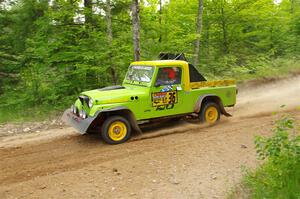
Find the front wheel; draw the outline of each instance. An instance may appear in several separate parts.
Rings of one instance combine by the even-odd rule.
[[[119,116],[112,116],[105,120],[102,126],[101,131],[101,135],[104,141],[109,144],[118,144],[123,143],[129,139],[131,134],[131,128],[130,124],[126,118]]]
[[[203,107],[201,108],[200,117],[200,121],[203,122],[210,124],[215,124],[220,118],[220,109],[218,105],[216,103],[212,102],[207,102],[209,103],[205,103]]]

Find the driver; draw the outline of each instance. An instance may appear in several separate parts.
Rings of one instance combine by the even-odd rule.
[[[173,84],[179,81],[175,78],[178,76],[176,73],[178,69],[176,68],[163,68],[159,70],[157,81],[158,84],[165,85]]]

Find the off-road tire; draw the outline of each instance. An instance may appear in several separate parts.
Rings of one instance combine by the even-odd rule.
[[[121,116],[111,116],[106,119],[102,125],[101,130],[101,136],[104,141],[105,142],[109,144],[120,144],[125,142],[130,138],[131,132],[131,126],[127,119]],[[114,131],[112,132],[112,125],[117,125],[119,124],[121,127],[126,126],[126,135],[121,137],[117,139],[114,139],[111,135],[112,133],[116,135],[117,137],[118,135],[114,133]]]
[[[218,104],[217,104],[213,102],[208,102],[204,104],[203,104],[201,108],[200,115],[199,113],[200,121],[203,123],[214,124],[218,122],[220,120],[221,112],[219,107]],[[211,113],[212,115],[212,116],[210,115]]]

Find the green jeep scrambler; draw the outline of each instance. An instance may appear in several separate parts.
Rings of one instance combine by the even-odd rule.
[[[237,89],[234,80],[228,80],[208,81],[190,64],[183,60],[159,60],[157,61],[142,61],[134,62],[130,65],[126,76],[121,86],[111,86],[99,89],[83,92],[72,106],[71,109],[66,110],[63,116],[63,120],[83,134],[92,131],[98,131],[101,135],[104,141],[109,144],[117,144],[122,143],[129,139],[133,131],[141,132],[139,124],[163,118],[174,118],[190,116],[196,117],[201,121],[213,124],[220,119],[220,115],[232,116],[225,111],[224,107],[230,107],[235,105]]]

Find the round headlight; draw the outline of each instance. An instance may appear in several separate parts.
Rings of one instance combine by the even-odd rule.
[[[83,119],[86,119],[87,117],[87,115],[85,111],[83,111],[82,116]]]
[[[90,98],[88,104],[89,108],[92,108],[93,104],[93,100],[91,99]]]

